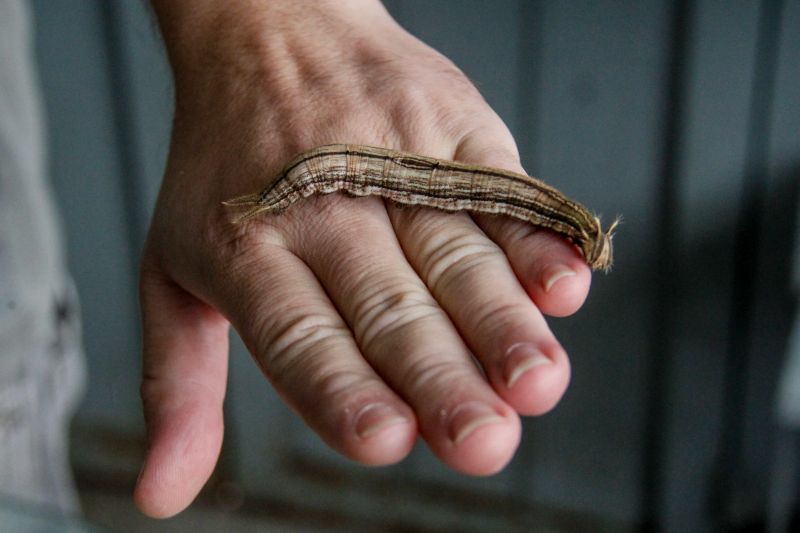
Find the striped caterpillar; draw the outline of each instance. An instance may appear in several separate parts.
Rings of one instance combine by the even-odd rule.
[[[401,204],[427,206],[449,211],[467,210],[473,212],[507,215],[556,232],[576,244],[590,268],[608,271],[613,264],[612,237],[620,219],[616,219],[604,232],[599,219],[582,205],[568,198],[556,189],[535,178],[504,170],[470,165],[381,148],[358,145],[333,144],[319,147],[296,156],[269,186],[260,193],[243,196],[224,202],[225,206],[250,207],[236,221],[242,221],[263,212],[280,212],[299,200],[314,194],[325,194],[340,191],[356,196],[377,195]]]

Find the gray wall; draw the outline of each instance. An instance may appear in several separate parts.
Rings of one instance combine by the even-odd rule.
[[[573,383],[562,404],[551,415],[526,421],[522,448],[509,469],[492,479],[472,480],[445,470],[422,447],[400,466],[379,470],[361,469],[333,455],[281,405],[237,342],[233,356],[224,457],[217,478],[239,487],[251,502],[279,502],[311,513],[334,509],[364,521],[506,529],[550,522],[563,529],[623,529],[656,523],[668,531],[704,531],[716,520],[742,524],[763,514],[773,442],[772,397],[793,305],[787,291],[791,237],[800,171],[800,2],[700,1],[450,1],[394,0],[386,4],[406,28],[453,59],[473,80],[516,135],[526,168],[608,216],[623,213],[626,222],[617,236],[617,265],[610,276],[596,276],[588,303],[576,317],[551,321],[573,360]],[[37,0],[40,63],[50,119],[52,172],[70,246],[70,263],[82,294],[91,386],[75,425],[75,462],[83,478],[112,480],[136,474],[143,433],[137,395],[140,345],[135,296],[136,261],[167,150],[171,98],[169,73],[149,16],[139,1]]]

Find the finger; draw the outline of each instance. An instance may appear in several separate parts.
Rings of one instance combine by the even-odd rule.
[[[587,298],[591,282],[591,272],[578,249],[550,230],[541,229],[517,220],[480,215],[472,217],[485,233],[502,248],[519,280],[532,300],[543,313],[551,316],[562,317],[571,315],[578,311]]]
[[[147,455],[135,488],[134,499],[140,510],[151,517],[164,518],[178,513],[192,502],[212,473],[220,451],[223,432],[222,408],[227,374],[228,324],[220,314],[184,291],[156,270],[143,269],[140,288],[144,341],[144,363],[141,389],[148,440]]]
[[[495,473],[510,460],[519,442],[520,424],[516,413],[496,395],[483,378],[453,325],[407,262],[396,240],[383,203],[376,199],[358,199],[329,196],[315,199],[309,204],[316,212],[320,225],[307,233],[304,240],[296,242],[297,252],[317,275],[352,330],[359,347],[372,366],[414,409],[423,436],[433,451],[446,463],[457,470],[476,475]]]
[[[568,359],[540,313],[516,278],[503,251],[478,228],[469,216],[462,214],[450,214],[430,209],[404,209],[390,208],[389,213],[398,237],[407,257],[438,302],[452,319],[464,339],[482,365],[495,391],[519,413],[529,415],[541,414],[552,408],[564,394],[570,375]]]
[[[409,453],[417,437],[416,421],[413,412],[383,381],[363,359],[349,329],[309,268],[289,251],[279,246],[263,243],[247,250],[251,260],[230,269],[221,305],[264,372],[284,400],[333,448],[361,463],[379,465],[397,462]]]
[[[543,313],[559,317],[571,315],[582,306],[588,294],[591,281],[591,272],[577,248],[566,240],[552,232],[509,217],[475,214],[473,218],[482,230],[504,250],[514,271],[528,294]],[[464,162],[525,173],[519,162],[519,158],[510,136],[499,132],[492,134],[491,128],[485,128],[464,137],[458,147],[454,158]]]

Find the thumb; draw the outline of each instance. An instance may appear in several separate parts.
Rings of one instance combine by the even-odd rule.
[[[221,449],[223,430],[222,406],[226,387],[228,348],[228,323],[217,311],[185,291],[158,269],[144,267],[141,274],[140,293],[144,343],[143,376],[141,390],[148,440],[148,452],[136,485],[134,496],[135,503],[143,513],[155,518],[165,518],[180,512],[192,502],[212,473]]]

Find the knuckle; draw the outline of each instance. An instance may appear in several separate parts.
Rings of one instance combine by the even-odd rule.
[[[510,330],[514,330],[519,329],[518,326],[529,323],[530,310],[525,308],[518,303],[508,302],[504,302],[496,303],[491,301],[479,306],[480,311],[474,315],[475,324],[483,330],[501,338]]]
[[[455,150],[455,159],[463,159],[478,163],[485,166],[501,168],[514,172],[525,173],[521,165],[518,147],[511,132],[502,120],[487,106],[487,114],[482,115],[481,119],[464,125],[467,133],[463,135]]]
[[[384,286],[373,290],[364,295],[354,313],[354,333],[358,344],[368,352],[371,345],[379,339],[387,337],[398,331],[411,328],[429,319],[440,315],[441,311],[436,303],[425,292],[415,288],[411,288],[407,282],[402,282],[388,287]]]
[[[280,265],[287,249],[284,239],[285,232],[277,229],[270,217],[257,217],[240,223],[227,223],[215,230],[210,242],[203,246],[202,255],[195,260],[195,274],[200,276],[204,286],[217,290],[223,293],[230,291],[232,278],[241,281],[257,276],[265,275],[265,265],[269,262],[269,270],[273,270]]]
[[[462,361],[445,360],[437,362],[431,353],[419,353],[408,365],[401,379],[401,390],[407,391],[411,395],[425,396],[427,391],[448,391],[448,396],[457,397],[460,390],[468,390],[474,382],[477,367]]]
[[[319,398],[323,398],[328,405],[345,405],[356,402],[362,397],[369,396],[376,387],[376,382],[374,378],[363,373],[355,372],[351,369],[335,368],[322,369],[313,381]]]
[[[503,125],[503,128],[498,127],[494,137],[503,141],[502,143],[493,143],[489,145],[482,145],[463,143],[457,152],[456,157],[469,155],[469,159],[473,161],[479,161],[483,165],[491,167],[503,168],[514,172],[525,173],[521,167],[519,154],[510,133],[509,134]]]
[[[495,240],[501,242],[506,249],[512,250],[519,246],[524,246],[530,239],[534,235],[541,233],[540,228],[531,224],[507,217],[494,217],[486,220],[485,228]]]
[[[462,284],[465,279],[478,276],[490,265],[502,257],[502,251],[492,241],[472,234],[465,233],[454,237],[437,239],[437,242],[432,243],[424,255],[421,265],[421,273],[426,282],[433,293],[439,295],[445,292],[455,283]]]
[[[304,313],[281,324],[275,324],[271,321],[264,321],[256,330],[257,345],[263,347],[257,357],[265,372],[270,377],[287,374],[289,372],[303,372],[308,366],[310,357],[325,349],[327,344],[332,344],[334,340],[350,333],[344,324],[330,316],[318,313]]]
[[[215,229],[213,234],[210,238],[212,249],[221,250],[216,256],[227,264],[234,264],[241,261],[247,262],[257,255],[256,251],[266,246],[274,245],[285,246],[271,218],[266,217],[257,217],[237,223],[236,222],[226,223],[223,228]]]

